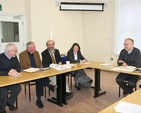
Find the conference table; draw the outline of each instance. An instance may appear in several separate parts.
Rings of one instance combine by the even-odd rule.
[[[138,89],[138,90],[131,94],[125,97],[119,101],[118,101],[115,103],[106,108],[99,112],[100,113],[117,113],[114,108],[120,101],[128,102],[133,104],[140,105],[141,107],[141,89]]]
[[[74,64],[76,65],[71,67],[73,68],[63,70],[59,71],[61,70],[56,70],[52,68],[48,69],[49,70],[40,71],[32,73],[25,72],[21,72],[21,75],[19,76],[0,76],[0,87],[1,87],[17,84],[26,82],[30,81],[44,78],[52,76],[56,76],[57,74],[57,84],[58,86],[56,96],[57,98],[48,99],[48,101],[53,102],[55,104],[59,105],[61,108],[63,105],[63,104],[67,105],[66,98],[66,73],[73,71],[74,71],[86,68],[88,67],[88,65]]]
[[[93,97],[95,98],[106,93],[106,91],[100,91],[100,72],[101,70],[105,71],[114,72],[121,73],[119,72],[132,74],[136,75],[140,75],[141,77],[141,73],[130,72],[126,72],[111,70],[110,69],[106,67],[101,65],[99,65],[103,63],[104,62],[100,62],[90,61],[88,63],[84,63],[84,64],[77,63],[69,69],[61,70],[61,71],[50,68],[49,70],[35,72],[33,73],[21,72],[21,76],[14,77],[10,76],[0,76],[0,81],[1,79],[0,86],[1,87],[2,87],[10,85],[22,83],[30,81],[39,79],[48,77],[57,75],[57,86],[58,84],[57,92],[57,96],[56,94],[57,99],[55,100],[48,100],[62,107],[64,103],[65,105],[67,104],[66,99],[66,73],[70,73],[69,72],[78,70],[83,69],[90,68],[94,69],[94,82],[95,80],[94,87],[94,95]]]

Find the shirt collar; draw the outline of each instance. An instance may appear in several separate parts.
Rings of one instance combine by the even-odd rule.
[[[131,51],[127,51],[129,55],[133,50],[134,49],[132,49]]]
[[[6,53],[4,53],[8,59],[11,59],[10,55],[9,57]]]

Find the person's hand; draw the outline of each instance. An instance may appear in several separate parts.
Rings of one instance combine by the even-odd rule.
[[[126,62],[122,61],[124,60],[119,60],[118,63],[122,63],[122,66],[127,66]]]
[[[13,76],[17,75],[18,73],[15,69],[11,69],[8,73],[8,75]]]
[[[88,61],[85,59],[83,60],[81,60],[80,63],[86,63]]]
[[[62,62],[59,62],[58,65],[62,65]]]

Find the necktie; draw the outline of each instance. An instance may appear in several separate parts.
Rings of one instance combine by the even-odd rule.
[[[52,63],[56,64],[56,63],[55,59],[52,53],[51,55]]]

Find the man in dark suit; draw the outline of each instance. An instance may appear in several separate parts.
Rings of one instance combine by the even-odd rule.
[[[1,54],[0,55],[0,76],[17,76],[21,70],[21,67],[16,55],[17,51],[17,47],[13,44],[9,43],[10,44],[7,44],[5,48],[5,52]],[[17,97],[19,94],[21,90],[21,86],[18,84],[14,85],[13,85],[2,87],[0,87],[0,105],[1,103],[0,109],[0,113],[6,113],[5,109],[6,105],[10,108],[8,109],[12,111],[16,110],[16,107],[14,105],[15,102]],[[7,98],[9,93],[8,93],[10,89],[11,93],[10,96],[11,97]]]
[[[36,47],[34,42],[28,42],[26,45],[26,50],[20,53],[19,56],[20,61],[22,69],[23,70],[31,67],[40,68],[42,67],[42,64],[38,51],[36,51]],[[39,108],[43,108],[44,106],[41,100],[41,96],[43,96],[43,87],[46,86],[50,88],[52,92],[55,92],[57,87],[56,85],[53,86],[51,82],[48,78],[42,78],[44,79],[40,79],[36,80],[36,93],[37,99],[36,104]]]
[[[44,67],[49,67],[49,65],[53,63],[57,64],[62,65],[62,63],[60,53],[58,49],[55,49],[55,42],[52,40],[48,40],[46,44],[47,48],[48,49],[46,49],[41,53],[42,57],[42,62]],[[73,92],[70,92],[68,86],[67,82],[66,84],[66,98],[69,99],[73,97]],[[55,85],[56,83],[56,76],[52,77],[50,77],[50,78]]]

